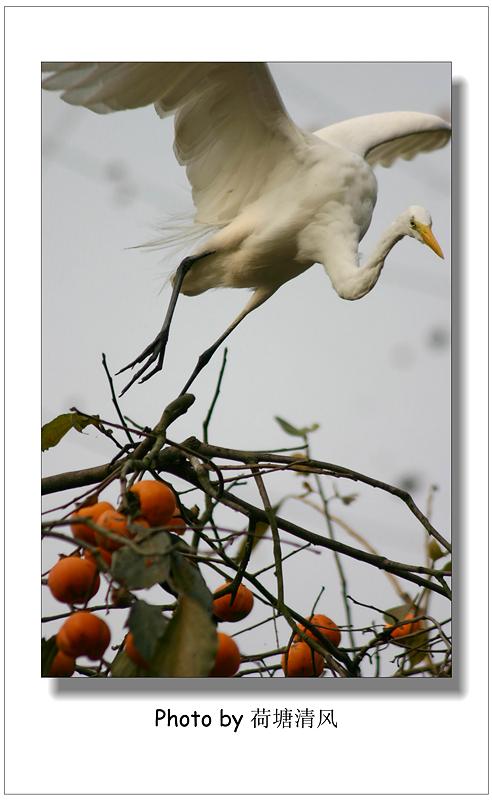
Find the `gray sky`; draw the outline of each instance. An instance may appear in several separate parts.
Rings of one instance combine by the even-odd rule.
[[[312,436],[312,456],[355,469],[393,484],[412,479],[416,503],[424,510],[430,483],[439,486],[433,505],[433,523],[448,537],[450,518],[450,147],[409,162],[401,161],[388,170],[378,168],[379,197],[370,229],[361,245],[362,264],[386,226],[410,204],[428,207],[446,261],[408,239],[394,249],[373,292],[353,304],[338,299],[319,264],[285,286],[242,324],[228,341],[229,358],[221,395],[209,432],[212,443],[247,449],[268,449],[296,444],[272,420],[277,414],[299,426],[316,422],[322,427]],[[169,294],[166,277],[177,265],[180,256],[128,249],[153,237],[156,225],[169,215],[193,211],[186,176],[174,159],[172,119],[160,120],[151,108],[102,116],[63,103],[54,93],[43,95],[44,168],[43,175],[43,418],[44,422],[74,406],[110,419],[116,419],[100,359],[104,350],[113,373],[141,351],[159,329]],[[270,65],[288,111],[298,124],[312,131],[347,117],[387,110],[419,110],[450,117],[450,64],[284,64]],[[178,393],[203,349],[211,343],[244,305],[247,291],[220,290],[179,300],[163,373],[129,391],[121,403],[125,414],[143,424],[153,425],[166,404]],[[401,561],[423,563],[423,531],[403,505],[383,493],[341,481],[337,488],[359,493],[357,501],[348,507],[333,504],[332,511],[385,555]],[[285,561],[287,601],[302,613],[308,613],[321,585],[326,588],[318,610],[343,624],[344,615],[333,559],[328,551],[318,555],[307,553]],[[114,455],[106,439],[92,432],[86,435],[72,433],[43,457],[45,475],[102,463]],[[361,602],[388,608],[399,601],[383,574],[357,563],[346,562],[350,594]],[[221,360],[221,350],[193,386],[197,403],[170,431],[176,440],[198,434],[212,396]],[[281,514],[319,533],[325,532],[321,516],[291,500]],[[274,631],[269,624],[237,639],[244,653],[274,646]],[[277,476],[268,483],[272,502],[302,489],[299,476]],[[256,568],[271,562],[271,543],[264,542],[255,555]],[[354,611],[355,625],[365,624],[378,616],[358,606]],[[61,547],[51,543],[44,548],[44,569],[50,567]],[[63,609],[46,591],[44,613],[59,613]],[[109,615],[116,636],[127,611]],[[243,496],[259,504],[253,485],[241,489]],[[223,523],[243,527],[243,519],[226,513]],[[446,604],[436,601],[432,609],[437,616],[447,614]],[[258,606],[244,625],[268,615]],[[51,496],[45,507],[58,506],[61,496]],[[340,540],[359,546],[338,528]],[[159,603],[163,592],[155,589],[151,597]],[[207,575],[211,589],[221,581]],[[46,636],[57,629],[58,624],[46,627]],[[110,491],[104,499],[117,500]]]

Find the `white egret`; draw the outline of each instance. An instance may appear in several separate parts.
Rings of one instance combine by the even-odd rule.
[[[353,118],[309,134],[297,127],[287,114],[267,66],[260,63],[61,62],[42,65],[50,74],[43,82],[44,89],[61,90],[63,100],[101,114],[153,104],[160,117],[175,113],[175,154],[180,164],[185,165],[196,210],[195,222],[211,234],[182,261],[173,278],[173,291],[163,326],[154,340],[125,370],[143,363],[123,391],[139,379],[142,383],[162,368],[170,326],[179,292],[193,296],[217,287],[249,288],[254,292],[245,307],[218,339],[201,356],[182,392],[186,391],[221,343],[249,313],[262,304],[284,284],[316,263],[322,263],[338,296],[348,300],[360,299],[373,288],[394,245],[406,235],[426,244],[440,257],[444,256],[433,234],[430,213],[417,204],[395,217],[364,266],[359,266],[358,247],[369,226],[377,197],[377,182],[372,168],[376,165],[390,166],[399,156],[405,159],[445,146],[450,136],[450,124],[436,116],[417,112],[388,112]]]

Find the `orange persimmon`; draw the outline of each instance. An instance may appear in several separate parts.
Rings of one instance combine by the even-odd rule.
[[[217,633],[218,641],[218,647],[213,667],[209,674],[210,677],[231,677],[238,671],[241,658],[239,650],[234,640],[226,634],[219,632]]]
[[[168,486],[160,481],[154,480],[143,480],[134,484],[130,487],[129,491],[137,495],[140,506],[140,513],[148,522],[150,526],[162,526],[166,525],[173,515],[176,507],[176,498],[172,489]]]
[[[100,580],[97,567],[94,563],[78,556],[68,556],[60,559],[51,569],[48,576],[47,584],[54,597],[61,602],[72,605],[84,603],[96,594],[100,585]]]
[[[254,597],[251,591],[243,584],[239,584],[236,595],[232,601],[232,592],[223,595],[213,600],[213,612],[217,618],[223,621],[235,622],[243,619],[251,612],[254,602]],[[221,591],[231,584],[227,582],[216,588],[215,592]]]

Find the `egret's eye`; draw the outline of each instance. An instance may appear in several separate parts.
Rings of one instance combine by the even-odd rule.
[[[411,218],[410,223],[411,228],[415,229],[416,227],[416,223],[414,219],[412,219]]]

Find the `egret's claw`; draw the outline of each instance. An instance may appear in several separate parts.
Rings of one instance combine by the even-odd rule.
[[[175,274],[171,298],[161,331],[136,359],[118,371],[117,375],[129,369],[133,369],[136,365],[147,359],[146,363],[140,368],[120,394],[121,397],[141,377],[140,383],[144,382],[162,369],[169,332],[178,297],[186,274],[196,261],[214,254],[214,250],[199,255],[186,257],[180,264]],[[141,378],[155,360],[158,364],[146,375]]]
[[[148,356],[152,355],[152,362],[162,352],[164,356],[167,343],[168,335],[165,336],[160,333],[142,352],[141,354],[128,364],[119,370],[116,374],[118,375],[129,369],[133,369],[137,364],[142,362]]]
[[[144,350],[140,355],[127,365],[118,371],[118,374],[133,368],[144,360],[147,359],[120,393],[121,398],[131,386],[138,381],[143,383],[155,374],[162,369],[168,338],[168,333],[161,332]],[[141,377],[157,359],[157,365],[150,373],[142,378]]]

